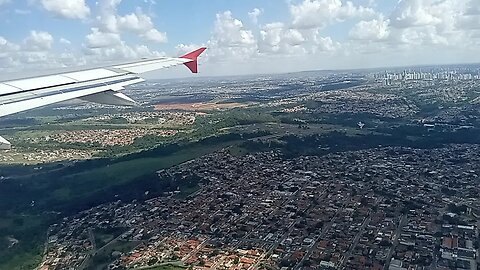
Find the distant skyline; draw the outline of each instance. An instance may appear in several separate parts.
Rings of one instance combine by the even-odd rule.
[[[126,61],[143,57],[176,56],[201,46],[210,48],[201,61],[200,74],[205,76],[289,72],[312,70],[355,69],[379,67],[472,63],[480,62],[480,7],[477,0],[364,0],[353,1],[333,0],[231,0],[194,0],[177,1],[155,0],[0,0],[0,72],[30,72],[34,70],[56,69],[66,66],[91,65],[114,61]],[[175,69],[149,74],[150,78],[164,78],[190,75],[187,70]]]

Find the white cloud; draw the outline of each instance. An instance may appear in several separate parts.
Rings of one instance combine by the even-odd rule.
[[[255,38],[251,30],[246,30],[243,25],[242,21],[239,20],[232,17],[232,13],[229,11],[224,12],[216,15],[216,19],[214,29],[214,35],[216,40],[219,45],[223,45],[229,47],[240,47],[249,46],[255,44],[256,42]]]
[[[473,0],[466,5],[465,12],[464,16],[460,17],[458,21],[458,25],[456,26],[466,29],[476,30],[480,29],[480,5],[476,2]]]
[[[405,49],[412,49],[412,46],[449,47],[465,48],[474,44],[474,39],[471,35],[471,32],[465,24],[469,24],[473,22],[468,22],[468,3],[472,4],[476,0],[402,0],[396,7],[390,16],[390,21],[391,29],[390,39],[392,43],[398,42]],[[412,45],[409,47],[405,45]]]
[[[60,17],[71,19],[85,19],[90,13],[90,9],[84,0],[41,0],[41,3],[44,9]]]
[[[290,7],[290,12],[292,16],[292,23],[294,27],[307,29],[310,28],[323,28],[334,22],[342,21],[353,18],[369,18],[375,15],[375,11],[371,8],[360,6],[355,6],[352,2],[348,1],[344,3],[342,0],[305,0],[299,4],[292,4]]]
[[[277,22],[265,25],[260,32],[261,41],[260,46],[261,52],[268,53],[278,53],[287,54],[304,53],[305,49],[299,46],[307,42],[306,38],[299,30],[295,29],[287,29],[283,23]]]
[[[292,46],[295,46],[303,44],[306,40],[304,36],[303,36],[301,32],[295,29],[288,29],[284,34],[284,39],[286,43]]]
[[[0,6],[7,4],[11,2],[11,0],[0,0]]]
[[[252,31],[246,28],[241,20],[234,18],[231,11],[225,11],[225,12],[217,14],[212,35],[207,44],[208,50],[205,58],[214,61],[247,61],[251,58],[257,55],[258,49],[257,41]]]
[[[350,30],[349,35],[352,39],[363,40],[375,41],[384,40],[388,38],[390,33],[389,24],[389,20],[385,20],[382,18],[375,19],[368,21],[360,21]]]
[[[0,53],[10,52],[19,50],[20,48],[21,47],[15,44],[10,42],[4,38],[5,37],[0,36]]]
[[[167,42],[167,34],[156,29],[151,17],[147,15],[138,7],[134,13],[130,13],[123,16],[117,14],[117,7],[121,2],[121,0],[101,0],[99,3],[100,15],[96,18],[98,26],[100,32],[111,33],[121,33],[126,32],[135,34],[148,41],[159,43],[163,43]]]
[[[205,45],[191,44],[179,44],[175,47],[176,51],[176,55],[180,56],[198,49],[202,47],[205,47]],[[208,54],[209,50],[208,49],[206,54]]]
[[[255,8],[250,12],[248,14],[250,18],[254,24],[258,24],[258,17],[263,14],[263,9]]]
[[[165,43],[168,41],[167,34],[164,32],[160,32],[156,29],[152,28],[146,32],[140,35],[140,36],[146,40],[158,43]]]
[[[37,71],[40,69],[57,69],[61,67],[82,65],[86,64],[85,58],[81,55],[76,55],[70,52],[63,52],[61,53],[50,50],[53,43],[53,37],[49,34],[45,32],[40,32],[32,31],[24,40],[22,46],[11,42],[0,36],[0,70],[5,71],[22,71],[22,73],[26,71]]]
[[[119,34],[115,33],[110,33],[100,32],[98,28],[92,28],[91,31],[93,32],[86,36],[87,44],[86,44],[88,48],[104,48],[114,46],[120,44],[121,44],[121,39]]]
[[[146,32],[154,28],[154,25],[150,17],[144,14],[143,14],[141,10],[139,10],[135,13],[128,14],[124,16],[119,16],[117,17],[117,21],[118,29],[124,30],[132,32],[141,34]]]
[[[106,61],[120,61],[130,59],[139,59],[143,57],[155,57],[164,56],[164,53],[154,50],[144,45],[130,45],[121,39],[121,34],[126,32],[134,34],[142,38],[156,42],[166,42],[166,34],[160,32],[155,28],[151,18],[138,9],[133,13],[122,16],[116,14],[116,7],[121,0],[102,0],[97,5],[102,8],[101,15],[107,15],[110,11],[113,16],[99,17],[112,19],[108,25],[108,20],[100,21],[91,21],[83,20],[83,24],[93,24],[90,32],[85,38],[85,42],[81,48],[75,48],[70,40],[63,38],[58,39],[59,44],[64,45],[61,52],[52,50],[55,40],[49,32],[31,31],[27,37],[22,41],[21,46],[11,42],[0,36],[0,71],[28,71],[53,68],[57,69],[61,67],[100,63]],[[62,16],[66,17],[70,16],[65,11]]]
[[[272,52],[276,52],[280,51],[281,47],[284,24],[279,22],[275,23],[266,24],[260,32],[260,36],[262,41],[262,46],[261,47],[263,51]]]
[[[121,0],[98,0],[97,5],[99,10],[99,14],[96,18],[97,24],[100,31],[105,32],[109,32],[116,33],[119,31],[117,23],[117,5],[121,3]]]
[[[316,34],[314,39],[315,43],[316,46],[313,49],[314,52],[333,52],[337,50],[340,46],[340,44],[336,42],[333,41],[331,37],[323,37],[318,34]]]
[[[122,42],[114,46],[98,48],[86,48],[86,52],[90,57],[90,62],[115,61],[123,60],[140,59],[144,57],[148,57],[148,58],[165,56],[165,54],[155,51],[150,50],[147,46],[143,45],[130,46],[125,43],[126,42]]]
[[[247,23],[241,20],[230,11],[220,12],[214,17],[210,36],[199,42],[209,48],[201,61],[213,71],[225,72],[222,68],[233,67],[249,72],[283,71],[313,68],[326,68],[376,66],[409,63],[425,63],[452,59],[456,61],[480,61],[480,6],[477,0],[399,0],[389,15],[379,8],[381,1],[367,0],[288,0],[283,2],[289,10],[290,17],[274,22],[264,22],[262,8],[256,8],[248,12]],[[97,5],[91,7],[95,16],[81,21],[91,29],[82,47],[65,39],[57,39],[60,45],[56,53],[51,49],[55,40],[46,32],[33,32],[21,42],[14,43],[0,37],[0,64],[4,67],[32,67],[72,65],[110,60],[135,59],[142,57],[156,57],[164,54],[147,47],[136,45],[136,38],[157,43],[167,42],[167,34],[156,28],[153,15],[138,8],[119,14],[117,7],[122,0],[98,0]],[[179,55],[197,49],[200,45],[179,44],[174,48]],[[57,9],[57,15],[66,18],[76,16]],[[140,6],[151,5],[151,0],[138,1]],[[333,37],[328,36],[333,31],[344,31]],[[40,3],[61,1],[31,0]],[[0,0],[1,5],[6,0]]]
[[[406,28],[414,26],[420,26],[433,25],[441,22],[441,20],[435,16],[430,12],[428,7],[424,5],[425,0],[407,0],[403,1],[400,1],[391,16],[392,25],[399,28]]]
[[[50,50],[54,42],[54,38],[51,34],[47,32],[39,31],[32,30],[27,38],[24,39],[24,41],[25,49],[29,51],[45,51]]]

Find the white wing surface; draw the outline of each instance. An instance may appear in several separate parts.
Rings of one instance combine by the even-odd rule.
[[[204,52],[206,48],[201,48],[183,56],[176,58],[162,58],[139,61],[121,65],[64,73],[0,82],[0,117],[1,117],[60,102],[78,98],[97,103],[117,105],[134,105],[135,101],[118,91],[123,89],[125,86],[145,81],[138,75],[147,72],[157,70],[184,64],[194,73],[198,73],[198,67],[197,58]],[[0,137],[0,149],[9,147],[7,141]]]

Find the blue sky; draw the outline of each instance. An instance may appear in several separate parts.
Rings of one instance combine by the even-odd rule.
[[[157,27],[168,34],[169,43],[163,44],[148,44],[151,46],[166,51],[175,52],[174,46],[180,43],[189,44],[187,43],[201,44],[207,42],[212,30],[216,14],[229,10],[239,15],[238,17],[248,25],[248,13],[254,9],[260,7],[264,9],[264,16],[260,21],[271,21],[280,20],[288,16],[288,5],[277,0],[265,0],[261,1],[247,0],[228,1],[224,0],[169,1],[163,0],[152,1],[132,0],[124,0],[118,6],[118,13],[123,15],[133,12],[139,7],[150,16]],[[20,0],[5,4],[1,9],[0,13],[3,21],[0,30],[0,35],[12,41],[21,42],[32,29],[48,32],[56,37],[62,37],[79,44],[83,42],[85,37],[90,31],[90,25],[80,20],[68,20],[44,10],[39,2]],[[96,1],[92,0],[84,1],[92,10],[92,16],[96,13]],[[137,41],[134,35],[126,35],[125,39],[133,43]]]
[[[8,72],[93,64],[167,55],[176,55],[201,46],[210,47],[203,60],[204,75],[213,75],[299,71],[309,69],[328,69],[471,62],[479,62],[480,28],[480,8],[475,0],[284,0],[185,0],[179,1],[149,0],[0,0],[0,70]]]

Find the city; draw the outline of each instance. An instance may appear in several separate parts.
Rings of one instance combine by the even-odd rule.
[[[478,177],[480,156],[478,147],[471,145],[453,145],[445,149],[419,150],[408,148],[384,148],[333,154],[322,158],[306,157],[285,160],[279,152],[269,152],[237,157],[225,150],[158,173],[159,180],[170,178],[187,179],[193,176],[201,178],[200,189],[185,199],[177,199],[175,190],[162,197],[140,202],[117,202],[101,205],[64,220],[50,228],[46,255],[40,269],[66,269],[78,267],[87,258],[103,251],[97,246],[91,232],[96,230],[118,228],[122,233],[103,248],[126,242],[135,243],[136,247],[132,251],[118,254],[108,269],[131,269],[169,262],[201,269],[422,269],[427,266],[431,269],[476,269],[478,241],[478,216],[480,212]],[[438,157],[436,161],[431,160],[432,156]],[[445,188],[445,183],[449,183],[450,188]]]

